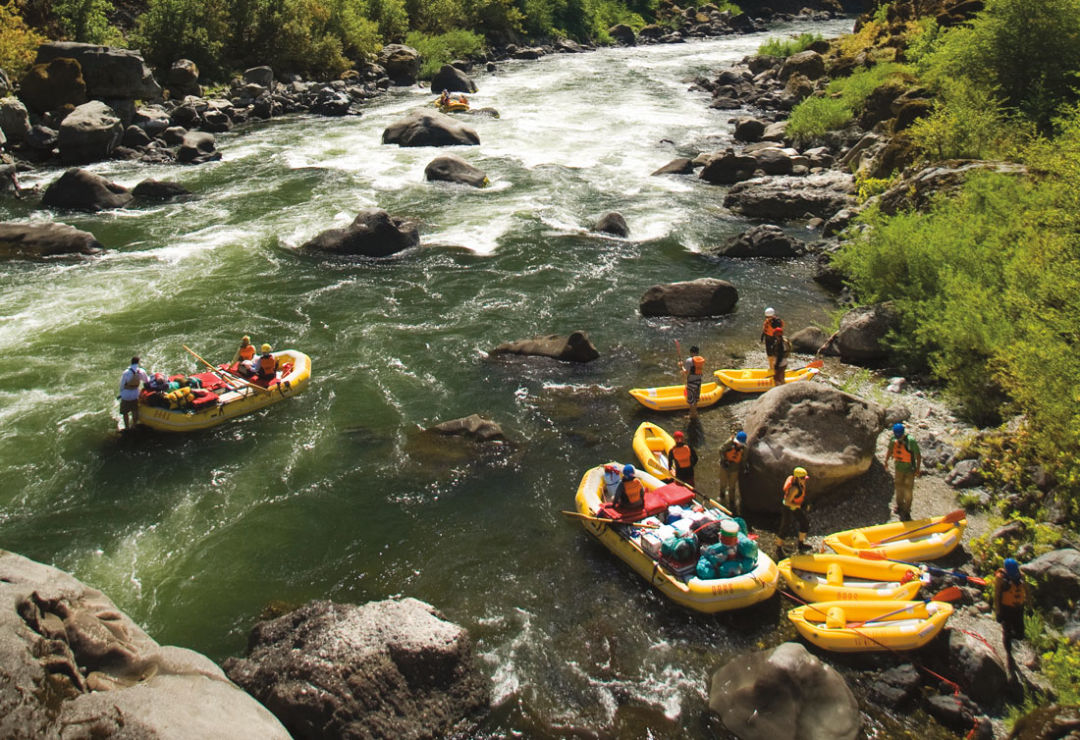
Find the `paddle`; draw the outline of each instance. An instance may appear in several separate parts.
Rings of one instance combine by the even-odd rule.
[[[950,575],[969,583],[976,585],[983,586],[987,585],[987,581],[980,577],[966,574],[960,571],[944,569],[916,562],[897,560],[888,558],[880,553],[868,550],[860,550],[858,556],[863,559],[871,560],[892,562],[926,568],[930,572],[936,575]]]
[[[871,547],[875,547],[893,540],[905,538],[915,532],[935,526],[942,523],[956,523],[966,518],[966,510],[960,509],[951,512],[942,517],[931,522],[880,540],[872,544]]]
[[[928,603],[932,601],[954,601],[963,597],[963,592],[956,586],[950,586],[937,593],[929,599],[922,600],[922,603]],[[908,610],[915,604],[921,603],[918,601],[913,601],[906,604],[901,608],[876,617],[858,622],[847,623],[846,627],[855,628],[864,626],[868,622],[881,620]]]
[[[210,363],[185,345],[181,346],[197,359],[204,364],[215,374],[224,381],[226,375],[246,385],[256,389],[261,392],[268,393],[272,393],[272,391],[250,382],[228,371],[224,371]]]
[[[620,522],[616,520],[588,515],[577,512],[565,511],[561,511],[562,514],[568,517],[582,519],[610,525],[619,524],[648,529],[658,529],[660,525],[634,522]]]
[[[805,368],[822,368],[825,362],[821,359],[815,359],[803,367]]]
[[[676,366],[679,373],[681,374],[683,369],[682,362],[682,355],[680,343],[678,339],[675,339],[676,353]]]

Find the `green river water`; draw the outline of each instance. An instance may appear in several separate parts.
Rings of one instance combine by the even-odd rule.
[[[64,569],[105,592],[159,641],[197,649],[218,660],[242,652],[251,626],[267,606],[322,598],[359,603],[400,594],[424,599],[470,630],[493,683],[496,706],[483,731],[544,737],[577,727],[603,735],[672,737],[704,735],[707,676],[734,653],[780,640],[781,606],[776,599],[748,611],[706,618],[672,606],[558,511],[569,508],[583,471],[608,459],[629,460],[631,432],[643,419],[682,423],[643,412],[625,392],[629,387],[674,383],[674,338],[716,360],[755,349],[762,308],[773,304],[795,328],[829,321],[830,303],[810,279],[810,264],[717,260],[700,252],[748,226],[721,206],[724,190],[688,178],[648,176],[675,156],[729,145],[731,112],[709,110],[707,95],[688,91],[688,81],[751,54],[767,35],[749,35],[692,44],[615,49],[501,65],[497,74],[479,76],[474,105],[496,107],[501,119],[471,118],[483,144],[457,152],[489,173],[493,186],[483,190],[423,182],[422,171],[438,151],[381,146],[381,130],[403,112],[431,98],[424,90],[396,91],[369,104],[359,118],[293,117],[219,136],[222,162],[191,168],[102,163],[91,169],[130,187],[148,177],[177,180],[200,196],[193,201],[95,215],[51,214],[11,201],[0,204],[3,219],[53,219],[92,231],[110,250],[103,258],[81,262],[0,264],[0,546]],[[195,371],[182,343],[217,361],[228,360],[244,332],[256,342],[305,350],[313,359],[313,381],[304,395],[213,430],[188,436],[118,435],[117,380],[134,352],[149,370]],[[373,204],[421,223],[422,248],[376,264],[299,256],[295,246]],[[708,276],[730,279],[741,292],[736,314],[702,323],[641,318],[637,301],[650,284]],[[603,356],[589,365],[487,358],[485,352],[500,341],[586,329]],[[476,457],[449,442],[433,443],[417,433],[422,426],[476,412],[500,421],[513,441],[510,451]],[[631,225],[632,240],[602,238],[586,227],[606,210],[619,210]],[[850,29],[850,21],[786,26],[772,33],[814,30],[831,36]],[[700,449],[712,457],[723,438],[706,435]],[[45,184],[60,173],[52,170],[23,180]],[[732,419],[729,403],[705,413]]]

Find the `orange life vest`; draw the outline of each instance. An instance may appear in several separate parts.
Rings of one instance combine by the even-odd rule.
[[[765,335],[770,337],[783,334],[784,330],[784,324],[783,320],[777,317],[770,317],[765,319],[762,330]]]
[[[1026,587],[1022,580],[1018,581],[1013,581],[1007,577],[1003,569],[999,569],[996,575],[998,576],[997,583],[1000,587],[1000,591],[999,598],[1001,605],[1011,607],[1021,606],[1025,603],[1026,597]]]
[[[270,376],[275,375],[277,362],[273,356],[264,356],[259,359],[258,366],[259,375]]]
[[[742,460],[745,448],[740,444],[735,444],[732,448],[724,452],[725,461],[731,465],[738,465]]]
[[[250,360],[254,358],[255,354],[255,347],[250,344],[246,346],[241,346],[238,351],[238,354],[241,360]]]
[[[805,479],[799,479],[794,476],[788,476],[783,487],[784,495],[784,504],[790,507],[799,508],[803,503],[806,493]],[[789,492],[794,485],[797,490],[795,494],[789,496]]]
[[[636,506],[640,505],[643,500],[643,496],[644,492],[643,485],[639,479],[634,478],[624,479],[622,483],[624,492],[629,505]]]
[[[906,438],[897,440],[893,439],[891,451],[893,458],[899,463],[911,463],[913,459],[911,452],[907,449]]]
[[[691,467],[691,449],[687,444],[677,444],[670,450],[670,455],[680,469],[685,469]]]
[[[690,358],[693,363],[693,370],[692,374],[701,376],[704,371],[705,359],[701,356],[695,355]]]

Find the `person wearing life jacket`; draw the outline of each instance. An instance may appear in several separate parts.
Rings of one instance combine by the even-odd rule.
[[[770,371],[774,373],[778,358],[782,358],[785,354],[784,337],[784,322],[776,313],[774,309],[770,307],[765,309],[765,317],[762,330],[761,339],[765,344],[765,350],[769,364]]]
[[[271,345],[264,343],[260,349],[260,357],[255,364],[255,379],[263,384],[267,384],[276,377],[277,362],[272,353],[272,349]]]
[[[795,467],[791,476],[787,478],[783,486],[782,514],[776,540],[778,553],[782,552],[785,544],[783,538],[794,523],[798,528],[798,550],[802,551],[809,548],[806,542],[809,526],[805,511],[807,483],[809,479],[808,473],[804,467]]]
[[[604,466],[603,478],[604,482],[604,502],[613,502],[621,479],[620,466],[616,463],[609,463]]]
[[[700,350],[697,346],[691,346],[689,355],[680,366],[680,370],[685,376],[685,395],[689,408],[689,415],[691,419],[697,418],[697,404],[700,398],[700,394],[705,362],[704,358],[699,354]]]
[[[244,335],[231,363],[230,366],[237,366],[244,361],[250,361],[254,359],[256,354],[255,348],[251,343],[250,336]]]
[[[747,437],[746,433],[740,429],[720,448],[720,466],[718,481],[720,489],[719,496],[720,502],[737,514],[741,512],[741,499],[739,487],[739,475],[745,464],[745,457]]]
[[[893,437],[890,441],[885,458],[886,467],[890,459],[894,460],[894,488],[897,514],[902,521],[910,520],[910,516],[915,478],[921,473],[921,454],[918,444],[912,436],[906,433],[904,425],[898,422],[892,426]]]
[[[675,431],[673,435],[675,443],[668,452],[669,471],[675,478],[692,486],[695,486],[694,469],[699,458],[696,452],[685,440],[685,434],[681,431]]]
[[[1003,631],[1003,640],[1011,672],[1012,668],[1011,643],[1013,639],[1022,639],[1024,635],[1024,610],[1027,599],[1027,586],[1018,562],[1012,557],[1005,559],[1003,568],[996,570],[994,583],[993,608],[996,620],[1001,624]]]
[[[623,513],[632,513],[639,510],[643,510],[645,505],[645,489],[643,483],[636,476],[636,472],[633,465],[628,464],[623,467],[622,479],[617,488],[614,503],[616,509]]]
[[[139,409],[139,395],[141,385],[150,381],[149,374],[140,367],[140,360],[139,356],[133,356],[129,367],[124,372],[120,380],[119,394],[117,397],[120,401],[120,411],[122,415],[125,430],[130,429],[133,425],[138,423]]]

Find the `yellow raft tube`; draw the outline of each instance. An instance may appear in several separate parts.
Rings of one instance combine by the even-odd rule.
[[[791,556],[777,564],[779,572],[794,593],[804,601],[906,600],[915,599],[921,585],[921,569],[916,566],[885,561],[871,561],[852,556],[823,553]]]
[[[643,422],[635,432],[632,443],[633,449],[639,461],[646,471],[658,478],[664,480],[670,479],[669,462],[667,453],[675,443],[674,438],[659,426],[650,422]]]
[[[157,431],[170,432],[191,432],[213,427],[232,419],[261,409],[298,394],[306,388],[310,379],[311,363],[309,356],[296,350],[287,349],[272,353],[279,369],[288,364],[292,365],[288,374],[279,378],[279,382],[267,389],[257,389],[234,380],[229,388],[218,393],[218,403],[206,409],[193,412],[182,409],[168,409],[146,405],[140,401],[139,414],[139,423]]]
[[[966,518],[951,522],[948,515],[939,517],[903,522],[894,522],[839,532],[826,536],[823,542],[837,553],[856,556],[863,550],[871,551],[888,559],[899,560],[931,560],[942,557],[956,548],[966,527]]]
[[[684,580],[663,568],[639,544],[642,530],[635,527],[614,526],[581,519],[583,527],[622,560],[628,564],[645,580],[674,602],[684,607],[705,613],[714,613],[744,608],[769,598],[774,594],[780,577],[775,564],[760,548],[756,568],[750,573],[724,579],[702,580],[692,576]],[[594,516],[601,505],[603,489],[603,467],[595,467],[586,472],[581,481],[575,500],[575,507],[578,513]],[[637,470],[636,474],[649,491],[662,486],[663,482],[645,471]]]
[[[629,394],[647,408],[658,411],[687,410],[689,406],[685,397],[685,385],[670,386],[647,388],[637,388],[629,390]],[[719,401],[727,389],[721,384],[714,382],[702,383],[697,409],[704,408],[713,405]]]
[[[725,369],[714,371],[714,375],[720,383],[732,390],[744,393],[757,393],[766,391],[775,386],[773,372],[764,367],[760,369]],[[819,373],[823,365],[822,360],[816,360],[804,367],[785,371],[785,383],[789,383],[811,379]]]
[[[847,602],[843,601],[819,602],[798,607],[788,612],[787,616],[804,638],[822,649],[837,652],[907,651],[917,649],[925,645],[937,635],[953,612],[953,606],[946,602],[880,600]]]

